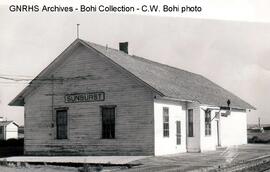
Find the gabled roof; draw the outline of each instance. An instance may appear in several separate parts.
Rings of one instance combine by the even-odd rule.
[[[20,126],[13,121],[0,121],[0,126],[6,126],[10,124],[11,123],[12,123],[18,127]]]
[[[231,103],[231,107],[239,109],[256,109],[254,107],[240,98],[204,77],[200,75],[163,64],[148,60],[144,58],[136,56],[129,55],[121,51],[78,39],[72,43],[73,45],[76,41],[81,43],[87,47],[95,50],[102,55],[106,57],[114,63],[119,66],[139,80],[143,82],[147,86],[151,88],[162,96],[170,98],[177,99],[185,101],[193,101],[198,102],[201,104],[216,106],[227,106],[227,100],[230,99]],[[9,105],[15,105],[19,97],[24,97],[24,93],[29,89],[27,88],[17,96]],[[52,62],[45,70],[49,68],[53,63]]]

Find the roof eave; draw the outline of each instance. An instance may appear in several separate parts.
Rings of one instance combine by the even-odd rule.
[[[233,109],[244,110],[258,110],[256,108],[250,105],[249,105],[245,107],[235,106],[229,106]],[[215,105],[211,104],[213,105],[207,104],[200,104],[203,106],[218,107],[224,107],[219,105]]]
[[[60,60],[61,57],[65,55],[68,51],[74,47],[79,43],[83,44],[82,43],[84,42],[80,39],[76,39],[59,55],[44,69],[30,82],[30,84],[39,77],[43,75],[49,71],[53,66],[52,65],[58,61],[56,60]],[[31,90],[29,85],[28,85],[7,105],[12,106],[24,106],[24,98],[30,91]]]
[[[16,99],[14,99],[7,105],[12,106],[24,106],[25,102],[24,104],[24,98],[18,99],[14,98]]]
[[[29,88],[29,86],[26,86],[13,100],[12,99],[8,105],[11,106],[24,106],[24,96],[26,92]]]
[[[18,127],[19,127],[19,124],[15,123],[17,122],[12,121],[12,123]]]
[[[165,100],[170,100],[183,102],[187,102],[192,103],[197,101],[184,99],[178,98],[176,98],[168,96],[163,95],[163,96],[160,97]]]

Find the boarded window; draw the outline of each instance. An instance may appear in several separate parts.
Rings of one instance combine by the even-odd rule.
[[[193,124],[193,109],[189,109],[188,112],[188,137],[194,137]]]
[[[101,112],[102,110],[102,138],[105,139],[114,139],[115,137],[115,106],[111,107],[107,106],[109,107],[100,107],[102,108]]]
[[[211,111],[210,110],[206,110],[205,113],[205,134],[206,136],[210,136],[211,134]]]
[[[167,107],[163,107],[163,136],[165,137],[169,137],[169,108]]]
[[[57,139],[67,139],[67,110],[57,110],[56,113],[56,125],[57,135]]]

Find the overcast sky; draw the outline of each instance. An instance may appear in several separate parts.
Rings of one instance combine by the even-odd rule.
[[[270,123],[270,110],[269,106],[270,88],[270,40],[270,14],[263,10],[261,12],[258,8],[264,9],[264,5],[258,2],[259,6],[250,6],[258,11],[258,19],[256,22],[256,13],[252,10],[252,17],[236,17],[237,21],[232,17],[217,18],[209,16],[210,19],[174,17],[165,17],[130,15],[105,15],[97,14],[93,15],[72,14],[68,15],[64,14],[12,14],[6,10],[6,6],[0,6],[0,75],[18,75],[35,76],[43,69],[73,41],[76,37],[76,24],[80,22],[80,38],[103,45],[108,44],[110,47],[117,48],[120,41],[129,41],[129,54],[135,54],[153,60],[203,75],[255,106],[258,110],[250,112],[248,116],[248,123],[256,123],[259,116],[261,117],[263,123]],[[0,114],[23,125],[23,107],[10,107],[6,105],[27,85],[4,80],[0,80]]]

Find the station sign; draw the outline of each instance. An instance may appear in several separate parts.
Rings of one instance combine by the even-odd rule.
[[[82,93],[66,94],[65,97],[65,103],[72,103],[87,102],[91,102],[104,101],[105,99],[105,93],[103,92],[90,92],[86,93]]]

